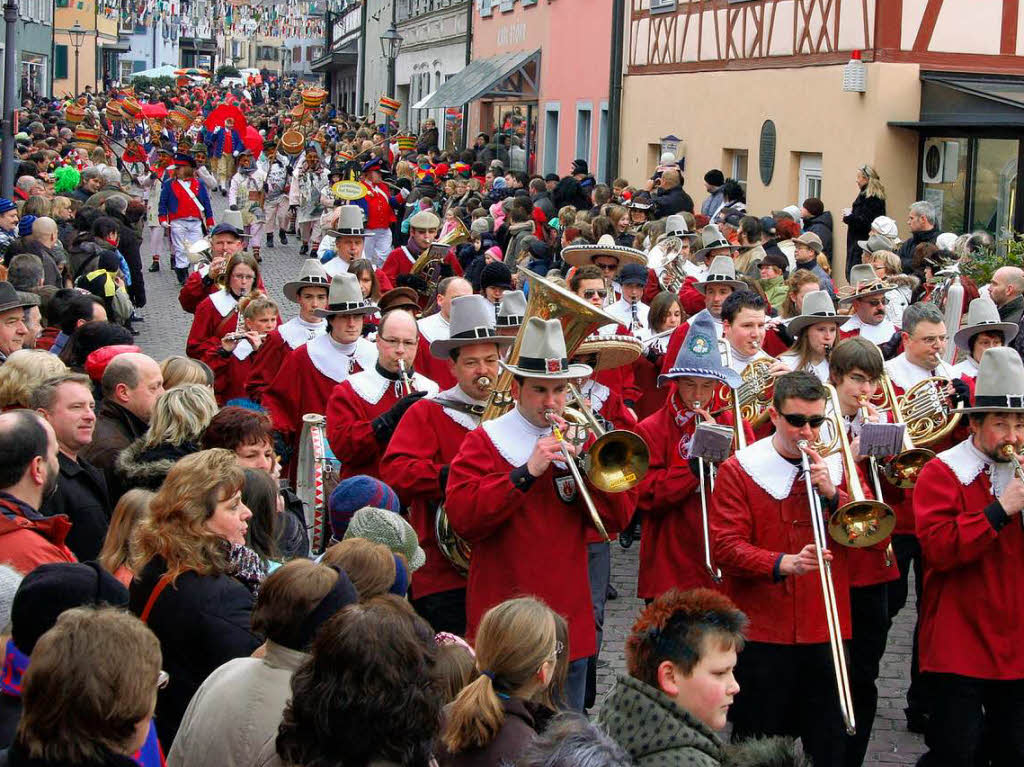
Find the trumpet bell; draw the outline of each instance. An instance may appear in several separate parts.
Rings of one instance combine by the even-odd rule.
[[[884,462],[880,467],[881,474],[888,482],[897,487],[905,489],[914,487],[921,470],[926,463],[935,457],[935,453],[927,448],[912,448],[904,451]]]
[[[877,544],[891,535],[896,525],[896,516],[890,507],[881,502],[873,500],[853,500],[836,510],[829,519],[828,532],[831,538],[841,545],[856,548],[864,548]]]
[[[189,261],[194,264],[210,260],[210,252],[212,248],[211,242],[207,239],[203,238],[192,243],[187,247],[186,252]]]
[[[623,430],[614,430],[606,433],[597,439],[586,452],[583,462],[583,469],[591,483],[600,490],[612,493],[625,492],[636,486],[644,477],[648,471],[650,459],[649,448],[643,439],[634,433]]]

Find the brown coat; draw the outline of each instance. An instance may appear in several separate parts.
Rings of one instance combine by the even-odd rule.
[[[435,754],[439,767],[500,767],[507,764],[516,764],[524,751],[529,746],[549,714],[548,710],[536,704],[517,698],[502,699],[502,706],[505,713],[505,720],[495,738],[485,747],[466,750],[454,755],[450,753],[439,739],[435,749]]]

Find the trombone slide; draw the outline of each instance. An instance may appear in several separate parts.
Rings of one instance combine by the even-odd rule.
[[[707,488],[705,482],[705,462],[703,456],[697,456],[699,477],[698,481],[701,510],[702,530],[705,559],[705,567],[715,583],[720,583],[722,579],[722,572],[713,562],[710,540],[708,502],[708,494],[714,492],[715,476],[715,467],[713,463],[710,464],[707,480]],[[698,401],[693,403],[696,427],[701,424],[701,417],[696,411],[702,404]]]
[[[560,444],[565,461],[575,481],[580,494],[586,506],[595,527],[606,543],[610,542],[610,538],[593,502],[580,471],[576,463],[575,458],[569,449],[564,436],[557,424],[553,411],[546,411],[545,416],[551,425],[553,435]]]

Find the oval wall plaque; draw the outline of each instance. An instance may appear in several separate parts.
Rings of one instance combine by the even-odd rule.
[[[759,147],[759,168],[762,185],[769,186],[773,177],[777,141],[776,128],[774,122],[770,120],[766,120],[761,127]]]

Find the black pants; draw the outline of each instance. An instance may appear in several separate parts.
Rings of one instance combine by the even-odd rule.
[[[1003,681],[983,680],[949,674],[927,673],[928,689],[931,696],[931,712],[926,739],[929,750],[917,762],[918,767],[1018,767],[1024,764],[1024,680]]]
[[[739,656],[735,676],[741,688],[728,715],[733,724],[732,739],[736,742],[755,736],[787,735],[800,738],[805,752],[815,765],[841,767],[845,762],[847,737],[841,715],[830,648],[827,643],[808,645],[783,645],[749,641]]]
[[[856,724],[856,734],[848,736],[846,762],[847,767],[860,767],[865,758],[877,709],[878,695],[876,683],[880,668],[880,661],[885,652],[888,632],[891,622],[888,615],[888,584],[882,584],[851,588],[852,639],[849,645],[850,662],[849,671]]]
[[[411,599],[411,603],[417,613],[429,623],[435,632],[447,632],[463,637],[466,631],[466,589],[455,589],[436,593],[424,597]]]
[[[918,658],[918,646],[920,599],[923,592],[923,561],[920,545],[915,535],[899,534],[892,536],[892,543],[901,578],[888,584],[888,612],[890,620],[894,619],[906,604],[909,592],[908,581],[909,573],[912,566],[915,577],[915,604],[919,614],[913,630],[910,684],[907,694],[907,707],[906,712],[908,716],[926,716],[929,712],[929,697],[926,689],[927,681],[921,679]]]

